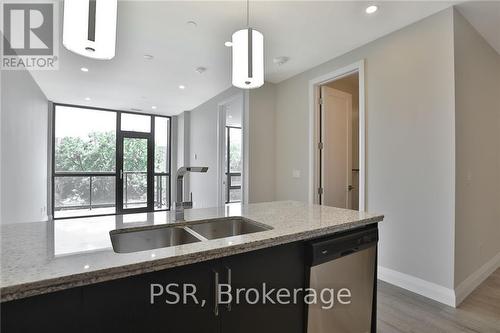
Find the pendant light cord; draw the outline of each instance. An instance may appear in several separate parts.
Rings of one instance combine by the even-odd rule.
[[[249,0],[247,0],[246,2],[247,7],[246,10],[247,8],[246,19],[247,23],[247,27],[249,27]]]

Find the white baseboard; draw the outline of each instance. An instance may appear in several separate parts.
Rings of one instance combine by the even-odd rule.
[[[455,307],[455,294],[454,290],[442,286],[416,277],[396,271],[384,267],[378,266],[378,279],[388,283],[410,291],[444,304]]]
[[[499,253],[487,262],[463,281],[455,288],[455,292],[456,306],[460,305],[467,296],[473,291],[496,270],[500,267],[500,253]]]

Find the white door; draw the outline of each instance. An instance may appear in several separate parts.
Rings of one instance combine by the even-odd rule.
[[[352,95],[326,86],[321,86],[321,93],[322,102],[321,107],[321,133],[323,148],[321,151],[321,184],[323,189],[323,193],[321,203],[328,206],[344,208],[351,208],[350,186],[352,181]]]

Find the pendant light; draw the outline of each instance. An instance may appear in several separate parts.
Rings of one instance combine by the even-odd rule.
[[[117,9],[117,0],[64,0],[64,7],[63,30],[63,44],[68,50],[86,57],[98,59],[112,59],[115,55],[116,33]]]
[[[246,14],[247,22],[247,28],[235,32],[232,36],[232,84],[237,87],[245,89],[251,89],[261,87],[264,83],[264,39],[263,34],[249,26],[249,1],[247,0],[247,10]]]

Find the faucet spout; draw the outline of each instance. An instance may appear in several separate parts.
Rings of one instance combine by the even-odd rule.
[[[182,167],[178,169],[177,174],[177,179],[181,178],[182,179],[186,173],[191,172],[198,172],[205,173],[208,171],[208,167]]]
[[[185,175],[189,172],[196,172],[205,173],[208,171],[208,167],[182,167],[177,170],[176,191],[176,201],[174,202],[175,212],[175,220],[184,220],[184,208],[192,208],[193,203],[192,202],[192,198],[187,202],[183,202],[183,180]]]

